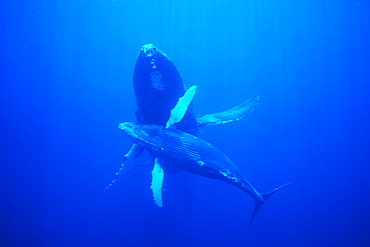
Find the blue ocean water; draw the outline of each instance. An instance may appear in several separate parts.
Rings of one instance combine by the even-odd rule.
[[[4,1],[0,2],[0,114],[1,151],[0,194],[0,246],[7,246],[252,246],[369,246],[370,212],[369,194],[370,156],[370,102],[368,98],[370,77],[370,1],[258,1],[254,0],[174,1],[123,0],[105,1],[87,1]],[[150,188],[150,166],[140,166],[116,183],[108,192],[104,192],[132,144],[117,127],[120,122],[135,121],[136,106],[132,83],[133,66],[141,46],[152,42],[169,55],[178,68],[187,86],[199,85],[194,101],[194,110],[199,114],[211,113],[231,108],[255,94],[260,96],[261,102],[255,111],[238,122],[225,125],[201,127],[199,135],[228,155],[259,191],[266,192],[286,182],[293,182],[268,200],[250,227],[248,223],[254,204],[252,198],[242,191],[223,182],[197,176],[184,171],[165,175],[163,209],[153,203]]]

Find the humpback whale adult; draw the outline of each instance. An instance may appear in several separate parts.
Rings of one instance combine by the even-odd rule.
[[[283,185],[266,194],[262,194],[257,191],[227,156],[209,143],[195,136],[173,128],[169,129],[162,126],[154,125],[140,125],[130,122],[120,123],[119,127],[130,139],[150,152],[155,158],[155,165],[152,173],[153,175],[152,189],[154,198],[157,204],[162,205],[161,192],[161,188],[163,177],[163,172],[160,168],[161,163],[165,163],[177,166],[192,173],[220,180],[233,185],[248,193],[255,200],[255,206],[250,219],[251,224],[262,205],[270,196],[288,184]],[[155,176],[160,176],[156,182]]]
[[[168,56],[162,51],[152,44],[147,44],[142,47],[137,57],[134,69],[133,82],[137,106],[136,117],[139,124],[152,124],[164,126],[169,118],[171,109],[175,107],[177,101],[185,92],[185,87],[178,69]],[[177,123],[176,128],[190,134],[197,135],[198,127],[206,125],[214,125],[227,123],[239,120],[247,114],[253,111],[259,102],[259,97],[256,95],[241,104],[228,110],[222,112],[195,117],[192,104],[190,103],[181,121]],[[107,191],[117,179],[119,174],[126,175],[134,168],[137,163],[136,159],[144,150],[141,146],[134,144],[129,151],[124,157],[121,167],[113,180],[106,189]]]
[[[178,69],[168,56],[162,51],[152,44],[147,44],[142,47],[137,58],[134,69],[133,82],[137,105],[136,115],[138,123],[143,124],[154,124],[164,126],[169,118],[170,111],[174,108],[179,98],[184,95],[186,89]],[[238,120],[247,114],[253,111],[259,101],[259,97],[255,95],[243,103],[233,108],[223,112],[196,117],[194,113],[192,104],[190,104],[187,111],[182,119],[177,125],[177,129],[196,135],[198,126],[209,125],[213,125],[226,123]]]
[[[143,124],[148,124],[165,125],[170,116],[170,112],[175,106],[177,101],[185,92],[185,86],[178,70],[172,61],[165,53],[152,44],[147,44],[142,47],[137,58],[134,69],[133,82],[137,105],[136,116],[138,123]],[[190,104],[189,107],[182,121],[176,127],[188,133],[197,134],[197,120]]]

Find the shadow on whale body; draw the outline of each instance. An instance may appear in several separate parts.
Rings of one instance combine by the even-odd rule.
[[[159,162],[170,164],[195,174],[220,180],[233,185],[248,193],[255,200],[255,207],[250,218],[250,225],[258,212],[259,210],[269,197],[282,188],[288,185],[288,183],[276,188],[271,192],[264,194],[259,193],[243,175],[230,159],[222,152],[207,142],[198,137],[173,128],[168,130],[165,127],[156,125],[141,125],[130,122],[120,123],[119,127],[128,137],[138,145],[144,148],[157,158]]]

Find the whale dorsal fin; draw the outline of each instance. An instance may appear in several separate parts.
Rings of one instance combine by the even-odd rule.
[[[185,114],[188,108],[188,107],[193,99],[197,89],[197,88],[196,84],[188,89],[182,97],[180,97],[175,107],[171,110],[171,114],[169,119],[166,124],[166,128],[168,128],[173,125],[181,121]]]
[[[152,179],[151,188],[153,195],[154,202],[155,202],[157,206],[162,207],[163,203],[162,198],[162,188],[164,176],[164,172],[162,166],[161,166],[159,158],[155,158],[154,166],[152,172]]]

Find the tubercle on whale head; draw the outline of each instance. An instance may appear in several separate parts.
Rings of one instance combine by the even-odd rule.
[[[142,125],[131,122],[125,122],[119,124],[118,128],[122,130],[127,137],[136,143],[144,145],[149,144],[155,139],[158,134],[159,134],[160,130],[158,126],[152,125],[154,126],[148,125]]]
[[[134,128],[137,124],[136,124],[132,122],[122,122],[124,123],[120,123],[118,127],[120,129],[124,131],[128,131]]]
[[[134,129],[135,124],[131,122],[123,122],[125,123],[120,123],[118,126],[119,129],[123,131],[126,135],[131,136],[133,135]]]
[[[157,51],[157,49],[155,45],[153,44],[145,44],[147,45],[143,45],[141,49],[140,54],[144,57],[151,57],[155,55]]]
[[[128,137],[132,138],[137,139],[138,135],[138,130],[139,125],[132,122],[124,122],[119,124],[118,128],[122,130]]]
[[[124,122],[119,124],[118,128],[122,130],[126,136],[136,142],[138,139],[138,125],[132,122]]]
[[[152,60],[157,58],[160,57],[163,59],[168,60],[170,60],[168,56],[162,51],[155,46],[155,45],[150,43],[142,46],[140,51],[139,53],[139,57],[141,57],[143,59],[148,59]]]

